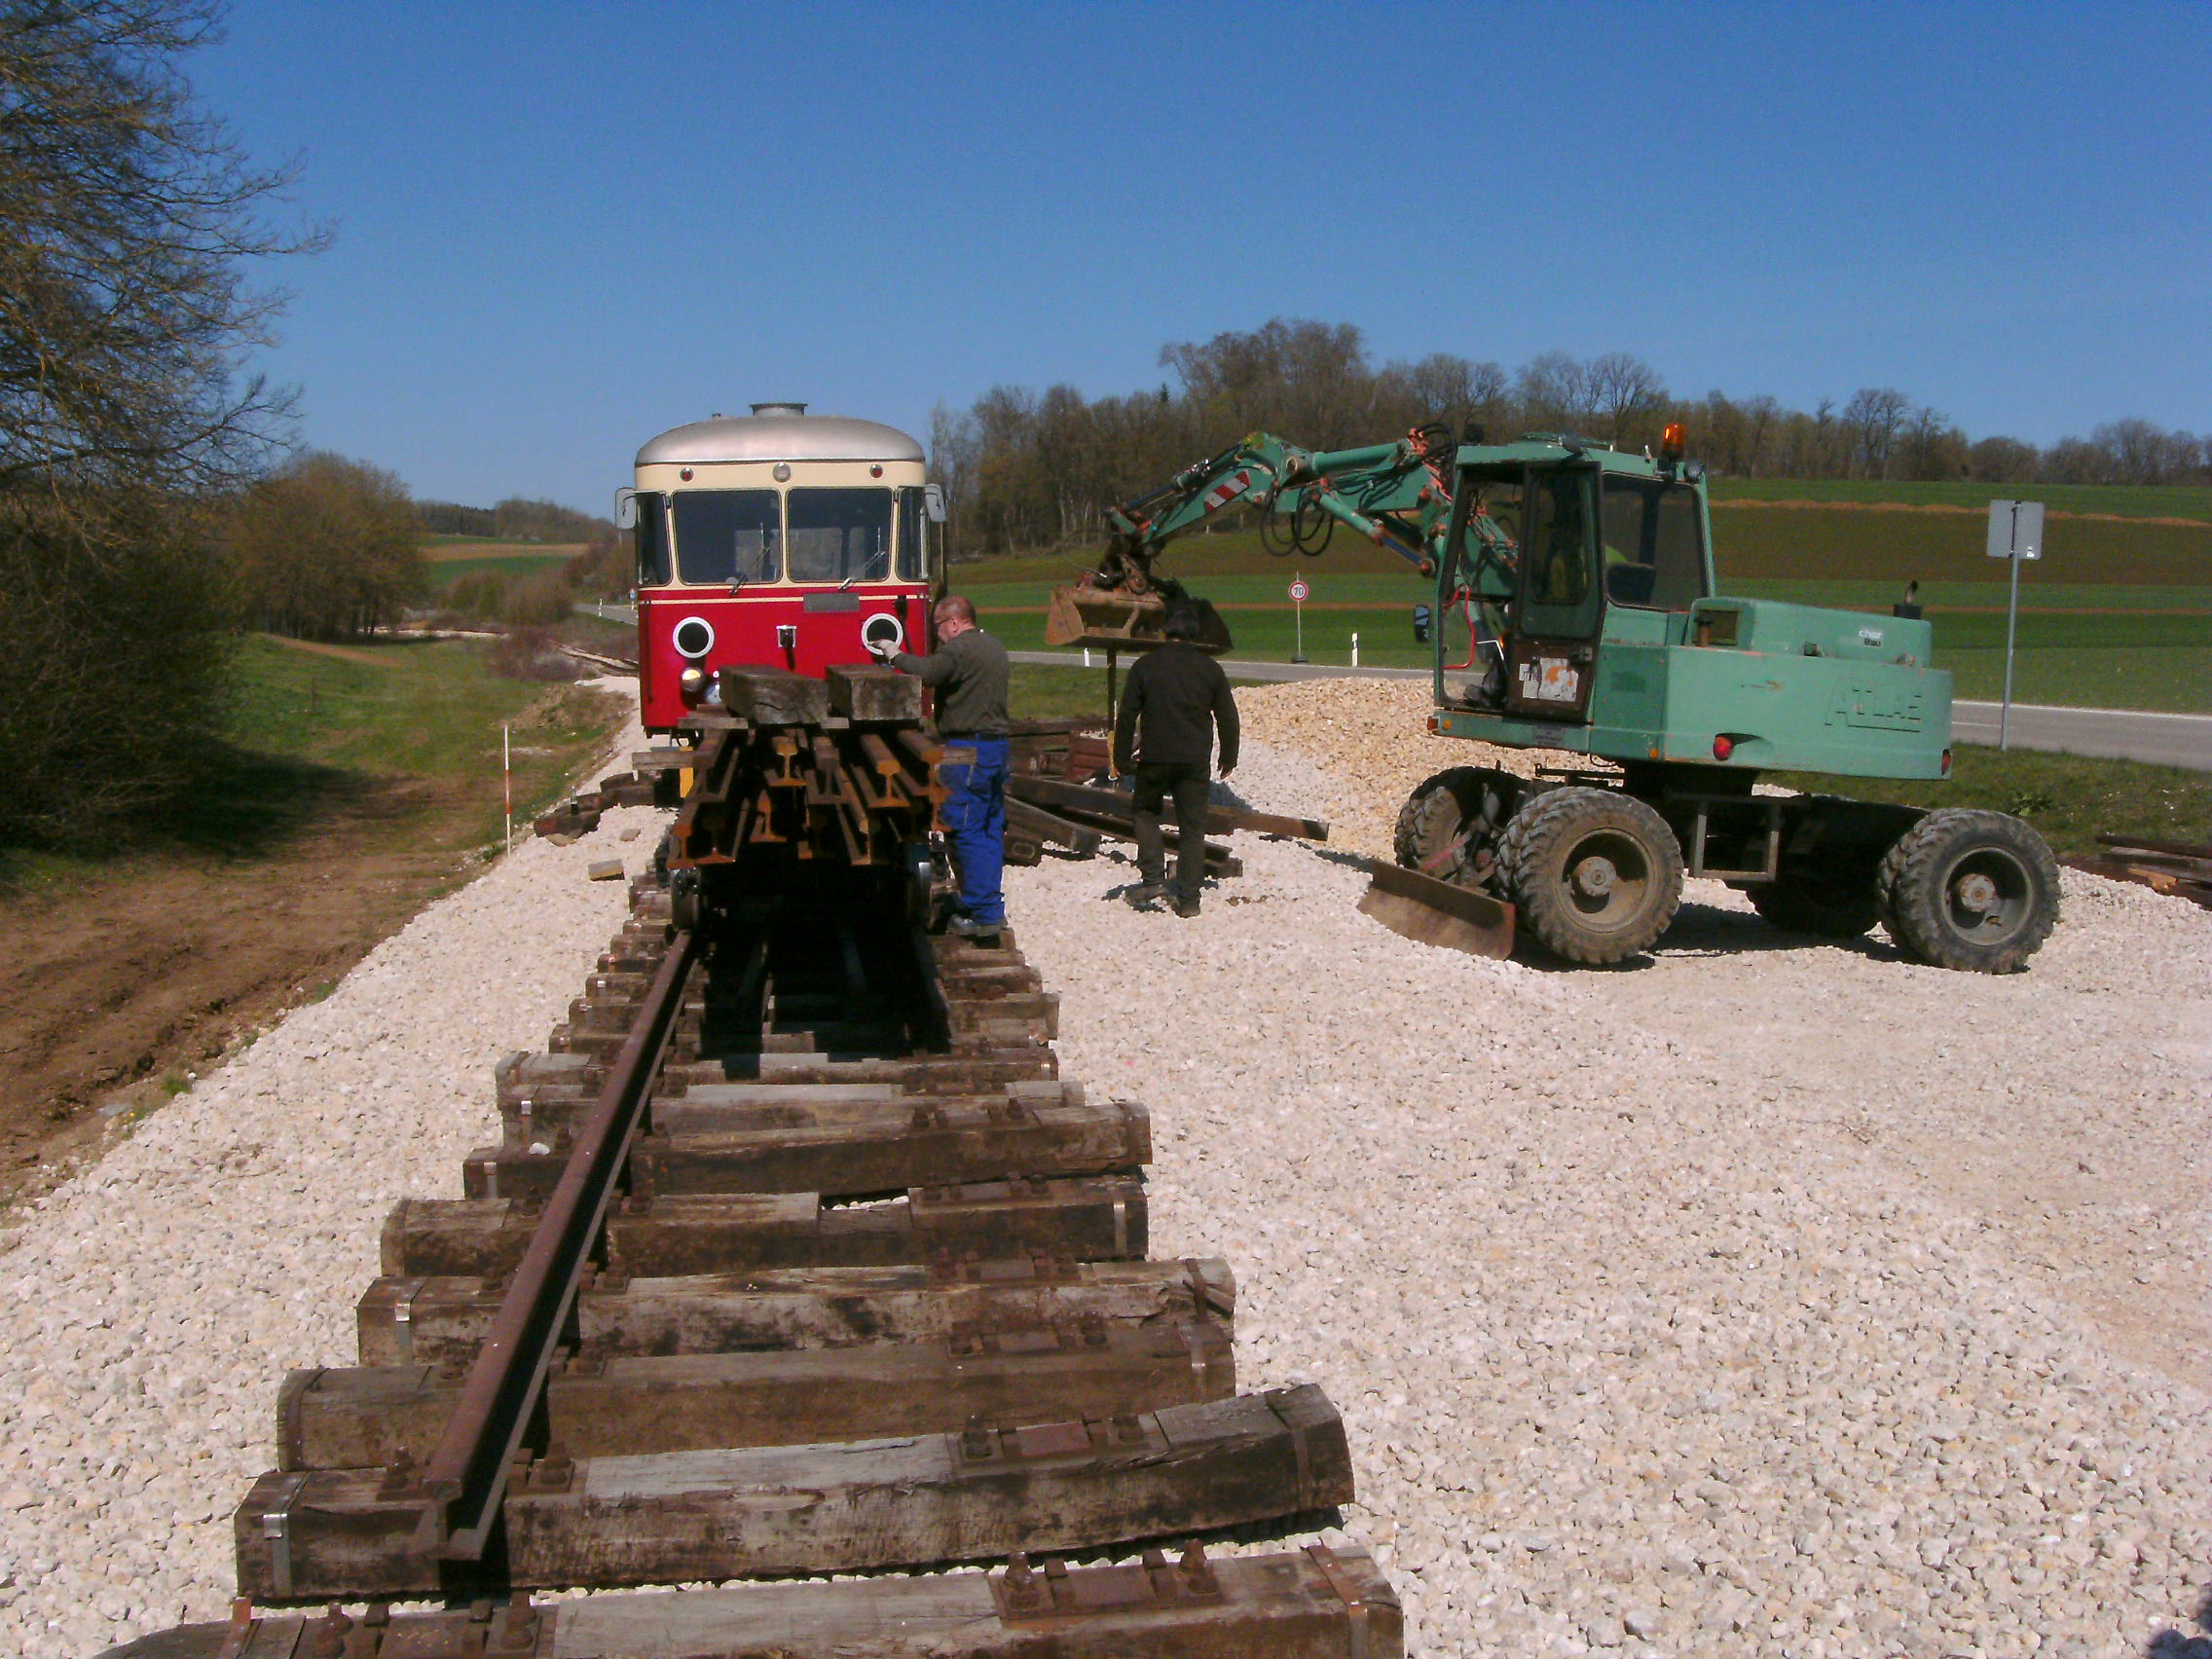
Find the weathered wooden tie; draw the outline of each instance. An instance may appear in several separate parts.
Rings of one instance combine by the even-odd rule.
[[[1023,1330],[1099,1320],[1139,1325],[1215,1319],[1232,1332],[1235,1294],[1228,1264],[1217,1259],[1082,1263],[1041,1257],[866,1268],[814,1268],[645,1278],[601,1274],[587,1281],[577,1300],[576,1338],[584,1349],[609,1356],[845,1347],[873,1343],[942,1342],[978,1332]],[[503,1293],[503,1286],[475,1277],[425,1276],[377,1278],[357,1306],[358,1361],[363,1366],[424,1364],[451,1369],[470,1363]]]
[[[557,1451],[518,1471],[504,1506],[509,1579],[518,1587],[609,1585],[839,1571],[980,1560],[1025,1551],[1093,1549],[1312,1514],[1348,1502],[1354,1490],[1343,1423],[1319,1388],[1309,1385],[1129,1417],[822,1444],[578,1459]],[[257,1481],[234,1518],[240,1593],[262,1600],[432,1593],[441,1581],[431,1543],[439,1499],[398,1469],[274,1472]]]
[[[953,1341],[793,1351],[572,1357],[547,1381],[543,1408],[548,1438],[576,1456],[610,1456],[818,1442],[955,1430],[975,1419],[1014,1424],[1071,1417],[1111,1417],[1227,1397],[1235,1391],[1231,1344],[1214,1321],[1135,1327],[1096,1323],[978,1334]],[[277,1411],[279,1469],[367,1467],[426,1460],[450,1416],[461,1381],[424,1365],[294,1371],[280,1391]]]
[[[1133,1168],[1150,1159],[1149,1120],[1142,1107],[1123,1102],[1040,1107],[1003,1096],[995,1101],[953,1098],[896,1103],[866,1113],[836,1113],[813,1123],[740,1128],[744,1114],[679,1101],[655,1111],[655,1130],[635,1142],[628,1158],[634,1194],[818,1193],[837,1198],[984,1181],[1014,1169],[1036,1175],[1075,1175]],[[478,1149],[463,1162],[464,1192],[473,1198],[509,1198],[535,1203],[551,1192],[566,1164],[565,1141]]]
[[[1041,1253],[1083,1260],[1135,1259],[1146,1253],[1146,1202],[1140,1178],[1119,1175],[993,1182],[912,1190],[905,1198],[864,1205],[825,1206],[816,1194],[662,1196],[627,1201],[608,1218],[608,1266],[638,1276],[805,1266],[879,1266],[963,1255],[989,1257]],[[504,1276],[518,1263],[535,1225],[535,1206],[504,1199],[405,1199],[388,1214],[382,1236],[382,1272],[391,1275]]]
[[[1075,1566],[1023,1554],[1007,1570],[612,1595],[535,1604],[525,1596],[448,1612],[397,1612],[374,1604],[361,1615],[254,1614],[242,1606],[231,1622],[190,1626],[148,1636],[116,1650],[109,1659],[218,1659],[222,1656],[370,1652],[541,1659],[616,1654],[633,1659],[1209,1659],[1265,1654],[1271,1659],[1401,1659],[1403,1615],[1391,1586],[1365,1552],[1315,1545],[1282,1554],[1207,1559],[1201,1549],[1151,1550],[1124,1566]]]

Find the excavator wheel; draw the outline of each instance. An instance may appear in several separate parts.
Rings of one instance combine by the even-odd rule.
[[[1883,926],[1904,955],[1923,964],[1956,970],[1997,974],[2018,972],[2046,940],[2059,919],[2060,895],[2057,864],[2040,834],[2017,817],[1983,809],[1943,809],[1928,813],[1890,847],[1881,864],[1877,889]]]
[[[1625,793],[1583,786],[1551,790],[1527,800],[1507,826],[1499,850],[1501,872],[1520,926],[1553,956],[1587,965],[1608,965],[1648,949],[1671,924],[1682,895],[1683,862],[1674,832],[1652,807]]]
[[[1486,886],[1493,870],[1496,842],[1527,788],[1527,781],[1497,769],[1454,767],[1430,776],[1413,791],[1397,818],[1393,848],[1397,864],[1470,889]]]

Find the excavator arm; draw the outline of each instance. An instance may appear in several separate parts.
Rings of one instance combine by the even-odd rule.
[[[1056,590],[1048,622],[1047,643],[1061,646],[1156,644],[1167,605],[1190,598],[1179,582],[1155,571],[1155,562],[1169,543],[1237,511],[1257,514],[1263,545],[1273,554],[1319,556],[1339,525],[1398,555],[1422,575],[1433,575],[1442,557],[1451,514],[1452,434],[1442,424],[1429,424],[1393,442],[1337,451],[1312,451],[1269,432],[1256,432],[1212,458],[1195,463],[1145,495],[1107,509],[1108,545],[1096,568],[1073,586]],[[1466,526],[1466,541],[1480,550],[1473,564],[1511,570],[1512,541],[1488,515],[1477,514]],[[1228,648],[1228,631],[1205,606],[1210,648]]]

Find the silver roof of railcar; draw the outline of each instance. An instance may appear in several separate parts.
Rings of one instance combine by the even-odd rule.
[[[804,403],[756,403],[754,415],[714,418],[682,425],[651,438],[638,453],[637,465],[734,461],[922,461],[925,456],[921,445],[908,434],[881,424],[841,417],[806,415]]]

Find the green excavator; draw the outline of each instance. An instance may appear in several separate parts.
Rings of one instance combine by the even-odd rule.
[[[1253,510],[1275,550],[1318,553],[1338,524],[1396,552],[1431,582],[1436,617],[1464,619],[1464,660],[1457,628],[1434,629],[1431,732],[1567,757],[1529,779],[1493,765],[1447,767],[1417,787],[1398,816],[1394,872],[1376,910],[1396,925],[1419,900],[1462,919],[1475,947],[1500,955],[1518,929],[1554,957],[1588,965],[1613,964],[1650,948],[1675,919],[1685,876],[1714,877],[1743,892],[1762,917],[1788,931],[1845,940],[1881,926],[1910,961],[1994,974],[2020,970],[2053,931],[2060,907],[2056,862],[2036,830],[2010,814],[1952,808],[1931,810],[1756,788],[1762,771],[1938,781],[1951,771],[1951,676],[1934,667],[1928,621],[1723,595],[1715,579],[1706,477],[1671,425],[1655,457],[1567,434],[1529,433],[1502,445],[1430,424],[1392,444],[1318,453],[1259,433],[1109,517],[1114,536],[1090,587],[1139,613],[1171,588],[1151,567],[1166,541],[1227,512]]]

